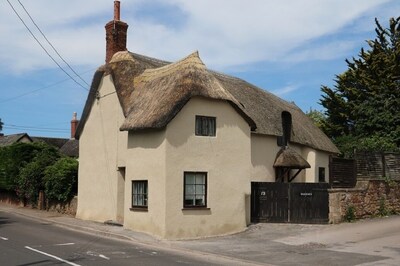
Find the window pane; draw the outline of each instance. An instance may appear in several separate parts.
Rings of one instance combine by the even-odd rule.
[[[196,195],[195,202],[196,206],[204,206],[205,204],[205,200],[204,196],[202,196]]]
[[[190,195],[195,194],[195,186],[193,185],[186,185],[185,189],[185,193],[186,195]]]
[[[205,181],[205,175],[203,173],[199,173],[195,175],[197,176],[196,177],[195,184],[205,184],[204,179]]]
[[[186,173],[185,178],[185,183],[186,185],[195,184],[195,174],[193,173]]]
[[[196,195],[204,195],[205,193],[205,188],[204,190],[205,186],[203,185],[196,185],[195,187],[195,191]]]

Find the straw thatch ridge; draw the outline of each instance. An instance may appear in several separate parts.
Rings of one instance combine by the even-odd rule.
[[[219,100],[224,100],[236,106],[241,105],[237,101],[219,82],[206,68],[204,64],[199,57],[198,53],[196,52],[175,63],[158,68],[152,69],[148,69],[134,79],[134,87],[129,104],[129,113],[121,127],[121,130],[127,130],[160,129],[165,127],[176,115],[191,98],[196,96]],[[242,110],[238,109],[240,114],[254,130],[256,123]]]
[[[311,168],[310,164],[299,154],[294,150],[288,147],[283,147],[277,154],[275,161],[273,166],[277,168],[278,167],[294,169],[300,169]]]
[[[315,149],[335,153],[339,153],[338,149],[324,133],[318,128],[313,123],[296,105],[283,100],[278,97],[243,80],[213,71],[207,69],[196,52],[177,62],[173,63],[129,52],[123,51],[115,54],[109,64],[105,65],[96,72],[88,98],[77,131],[76,137],[80,136],[94,100],[99,85],[103,75],[111,74],[119,100],[126,119],[120,129],[127,130],[161,129],[166,126],[192,97],[204,97],[229,102],[235,109],[249,124],[253,133],[267,135],[282,136],[281,112],[286,111],[292,114],[293,125],[291,142],[308,146]]]

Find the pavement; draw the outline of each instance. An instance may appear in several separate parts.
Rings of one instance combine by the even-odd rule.
[[[216,258],[224,265],[365,265],[400,265],[400,216],[394,216],[360,221],[353,223],[346,223],[335,225],[276,224],[269,223],[251,225],[243,232],[226,236],[214,237],[192,240],[184,240],[174,241],[159,239],[147,234],[129,230],[119,226],[115,226],[97,222],[81,220],[67,215],[4,204],[0,204],[0,211],[9,212],[74,230],[132,242],[148,247],[184,253],[191,256],[206,256]]]

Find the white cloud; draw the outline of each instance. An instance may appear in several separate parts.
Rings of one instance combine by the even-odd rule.
[[[311,48],[300,51],[293,57],[293,50],[312,40],[337,31],[361,16],[366,12],[377,8],[389,0],[331,0],[327,1],[313,0],[296,0],[276,1],[254,0],[250,1],[236,0],[225,1],[219,0],[190,1],[184,0],[162,0],[163,5],[169,4],[174,8],[180,8],[179,14],[185,14],[184,24],[174,27],[164,25],[157,21],[157,13],[154,20],[140,20],[133,16],[124,16],[124,14],[134,14],[144,4],[149,5],[149,1],[140,0],[136,1],[121,1],[122,9],[122,19],[130,25],[128,36],[128,46],[130,50],[170,60],[181,58],[198,49],[206,64],[213,68],[220,69],[236,65],[250,64],[255,62],[285,60],[301,61],[311,58],[333,58],[351,48],[351,43],[324,45],[315,50]],[[112,2],[108,0],[73,0],[69,1],[27,0],[22,2],[42,29],[64,57],[73,65],[98,65],[104,63],[104,24],[112,18]],[[0,34],[4,37],[0,38],[0,68],[6,68],[15,72],[55,66],[35,42],[12,11],[6,1],[2,1],[0,11]],[[22,16],[24,12],[16,0],[10,0]],[[24,19],[27,23],[30,19],[24,14]],[[29,23],[30,27],[34,29],[33,25]],[[156,5],[159,0],[152,3]]]
[[[281,96],[286,95],[300,88],[298,87],[300,86],[293,85],[289,85],[285,87],[283,87],[283,88],[271,91],[271,93],[276,94],[274,95]]]

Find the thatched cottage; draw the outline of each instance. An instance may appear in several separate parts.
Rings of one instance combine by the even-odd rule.
[[[196,52],[174,63],[164,61],[130,52],[126,50],[127,24],[119,19],[119,1],[114,1],[114,19],[105,26],[107,43],[106,64],[100,67],[95,74],[76,135],[80,142],[80,155],[77,218],[101,221],[111,220],[120,222],[127,228],[152,234],[163,238],[176,239],[226,234],[241,231],[249,224],[249,198],[251,181],[306,182],[328,181],[329,155],[339,152],[332,143],[295,104],[287,102],[243,80],[210,70],[205,65]]]

